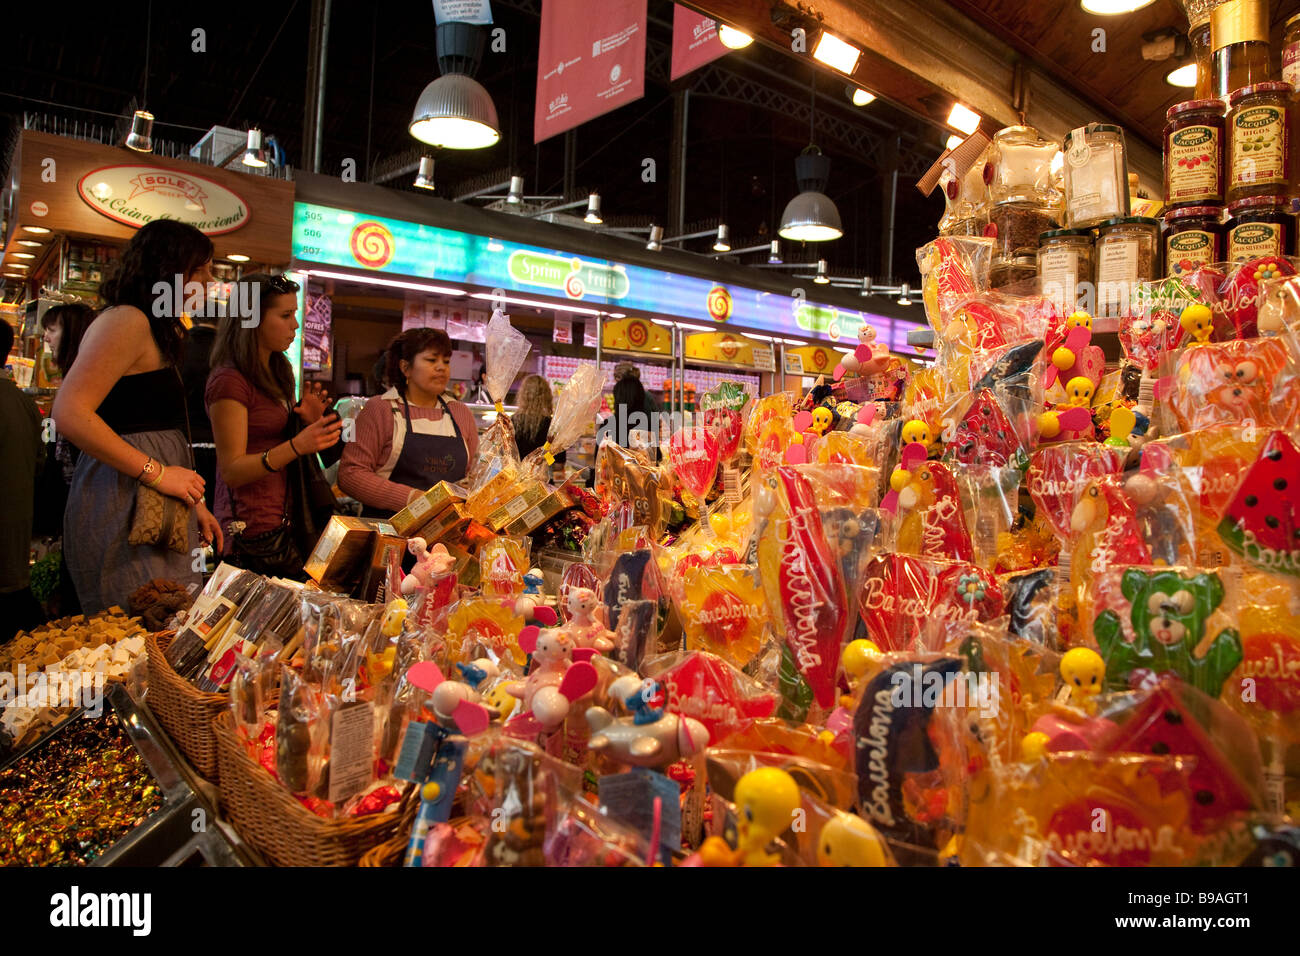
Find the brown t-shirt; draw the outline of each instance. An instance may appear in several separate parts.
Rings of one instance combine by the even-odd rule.
[[[246,453],[259,455],[285,441],[290,412],[284,404],[276,401],[259,390],[237,369],[227,366],[212,370],[208,378],[205,390],[205,403],[210,415],[213,404],[221,400],[233,400],[247,408],[248,430]],[[287,482],[283,471],[273,473],[235,489],[228,488],[218,472],[215,515],[225,529],[229,521],[237,519],[246,523],[245,535],[253,535],[274,529],[282,520],[286,506]]]

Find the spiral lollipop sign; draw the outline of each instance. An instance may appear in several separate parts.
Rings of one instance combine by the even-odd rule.
[[[395,239],[391,231],[383,225],[374,221],[365,221],[358,224],[352,231],[349,241],[349,248],[354,259],[362,266],[373,269],[381,269],[391,262],[395,253]]]

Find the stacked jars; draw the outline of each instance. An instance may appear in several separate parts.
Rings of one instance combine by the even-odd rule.
[[[1154,281],[1160,274],[1160,222],[1153,218],[1125,216],[1111,219],[1099,224],[1096,248],[1096,315],[1119,318],[1127,315],[1139,283]]]
[[[1063,314],[1070,314],[1079,307],[1079,286],[1091,287],[1095,276],[1093,232],[1088,229],[1062,229],[1045,232],[1041,235],[1037,258],[1040,293],[1054,301]],[[1084,308],[1092,308],[1085,301]]]
[[[1065,138],[1064,153],[1065,204],[1067,225],[1071,228],[1092,228],[1110,219],[1127,217],[1130,212],[1126,155],[1122,130],[1117,126],[1105,124],[1092,124],[1071,131]]]
[[[982,236],[988,224],[988,194],[985,157],[980,157],[963,176],[959,177],[948,171],[943,172],[939,182],[945,196],[945,212],[939,224],[940,236]]]
[[[997,239],[993,268],[1003,284],[1032,278],[1036,273],[1036,257],[1041,233],[1060,227],[1061,195],[1054,182],[1052,164],[1060,150],[1055,143],[1045,140],[1032,127],[1014,126],[1001,130],[994,136],[985,170],[989,189],[990,221],[986,234]]]
[[[1225,156],[1227,145],[1223,103],[1216,99],[1197,99],[1174,105],[1166,112],[1167,124],[1164,131],[1164,188],[1166,206],[1163,248],[1166,275],[1179,275],[1222,260],[1225,249],[1221,220],[1225,195]]]

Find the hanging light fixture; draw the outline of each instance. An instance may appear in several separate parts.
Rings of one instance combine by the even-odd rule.
[[[850,99],[854,106],[861,107],[868,105],[877,98],[874,94],[860,87],[854,87],[850,86]]]
[[[718,226],[716,239],[713,245],[713,251],[721,253],[729,252],[731,249],[729,238],[729,228],[725,223]]]
[[[600,213],[601,204],[601,200],[598,193],[593,192],[589,195],[587,211],[583,221],[589,224],[602,224],[603,220]]]
[[[733,50],[743,49],[752,44],[753,40],[752,36],[738,29],[719,22],[717,26],[718,39],[727,48]]]
[[[511,176],[506,202],[512,205],[517,205],[522,202],[524,186],[524,180],[522,176]]]
[[[664,230],[662,226],[651,226],[650,235],[646,247],[647,251],[661,251],[662,247],[662,241],[664,237]]]
[[[1173,69],[1165,75],[1165,82],[1172,86],[1188,88],[1195,87],[1197,81],[1198,69],[1195,62],[1191,62]]]
[[[948,126],[958,130],[966,136],[970,136],[979,128],[981,120],[980,115],[959,102],[954,102],[946,122]]]
[[[413,184],[416,187],[431,191],[435,189],[434,176],[434,157],[426,155],[420,158],[418,172]]]
[[[242,159],[242,165],[257,168],[265,168],[268,164],[262,140],[262,134],[260,130],[255,128],[248,129],[246,149]]]
[[[780,246],[780,241],[773,239],[770,244],[770,249],[768,259],[768,264],[773,265],[779,265],[784,263]]]
[[[782,216],[779,235],[792,241],[817,242],[839,239],[843,234],[839,212],[833,201],[823,193],[829,174],[830,161],[816,146],[810,146],[795,160],[796,178],[800,191],[786,206]]]
[[[827,261],[823,259],[818,261],[817,268],[817,273],[814,282],[817,284],[829,284],[828,270]]]
[[[133,115],[131,130],[124,143],[127,147],[138,152],[152,152],[152,140],[151,135],[154,115],[144,110],[136,110]]]
[[[437,26],[437,56],[442,75],[427,85],[417,101],[409,128],[412,136],[426,144],[455,149],[482,149],[496,144],[501,136],[496,108],[489,93],[472,75],[480,62],[484,43],[482,31],[472,24],[453,22]]]

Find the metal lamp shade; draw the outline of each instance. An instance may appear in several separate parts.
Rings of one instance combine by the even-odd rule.
[[[125,141],[126,147],[139,152],[152,152],[151,134],[154,116],[146,111],[136,111],[133,116],[131,130]]]
[[[427,144],[454,149],[479,149],[494,145],[500,138],[498,117],[493,101],[485,88],[471,77],[460,74],[446,74],[428,84],[418,99],[409,129],[412,136]]]
[[[843,234],[839,212],[833,201],[823,193],[811,190],[798,193],[787,205],[783,213],[779,233],[781,237],[792,241],[815,242],[839,239]]]

